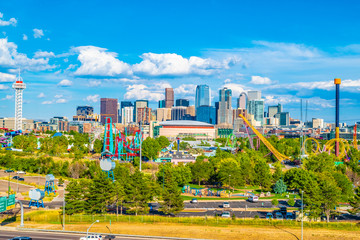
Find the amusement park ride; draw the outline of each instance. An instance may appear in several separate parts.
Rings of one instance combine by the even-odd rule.
[[[127,135],[127,131],[126,127],[123,133],[119,131],[116,135],[116,129],[113,125],[112,120],[109,116],[105,120],[104,142],[103,151],[101,155],[100,166],[103,171],[107,172],[109,178],[111,178],[114,180],[113,170],[115,167],[115,162],[114,160],[131,162],[134,158],[140,156],[140,145],[142,141],[142,135],[140,130],[135,131],[133,135],[129,136]]]

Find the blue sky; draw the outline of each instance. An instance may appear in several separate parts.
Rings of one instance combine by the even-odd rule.
[[[357,1],[346,1],[340,5],[338,1],[229,1],[89,1],[0,1],[0,116],[9,117],[14,115],[14,92],[11,88],[17,68],[21,67],[23,80],[27,85],[24,95],[23,115],[27,118],[46,119],[56,115],[72,117],[77,105],[93,105],[98,112],[100,97],[112,97],[124,100],[149,99],[152,107],[157,107],[156,101],[164,98],[164,88],[172,86],[175,90],[175,98],[189,98],[193,104],[196,84],[207,84],[212,88],[213,103],[218,99],[218,89],[225,86],[233,90],[233,108],[240,92],[250,90],[261,90],[267,105],[282,103],[285,111],[289,111],[292,118],[299,118],[300,99],[309,100],[308,119],[315,117],[323,118],[328,122],[334,122],[334,94],[333,78],[338,77],[344,79],[341,88],[341,121],[351,123],[360,120],[360,20],[358,16],[360,5]]]

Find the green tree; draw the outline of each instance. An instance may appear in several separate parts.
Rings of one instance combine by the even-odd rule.
[[[235,159],[231,158],[227,158],[222,160],[221,159],[218,169],[218,176],[221,182],[229,186],[229,188],[232,186],[243,186],[244,184],[244,178],[241,176],[240,165]]]
[[[274,192],[278,194],[283,194],[285,191],[286,193],[287,187],[283,180],[281,179],[280,179],[275,183],[274,188]]]
[[[199,159],[196,159],[195,163],[191,164],[191,170],[193,178],[198,184],[199,186],[201,181],[209,179],[211,172],[211,165],[209,162],[205,162],[204,159],[203,159],[197,158]]]
[[[99,139],[95,139],[94,143],[94,147],[93,148],[95,153],[101,153],[103,148],[103,142]]]
[[[273,206],[277,206],[279,203],[280,202],[276,199],[273,199],[271,202],[271,203]]]
[[[105,172],[100,172],[92,181],[91,185],[89,187],[89,191],[87,195],[87,212],[92,214],[97,213],[105,213],[107,210],[107,206],[110,205],[111,201],[111,197],[113,194],[113,189],[111,184],[112,182],[107,176]]]
[[[115,181],[112,184],[112,191],[111,189],[112,197],[112,202],[115,204],[116,208],[116,214],[118,217],[119,211],[119,203],[121,206],[121,216],[122,214],[123,208],[122,206],[125,199],[126,194],[125,191],[125,187],[123,182]]]
[[[178,187],[171,170],[167,169],[166,173],[165,174],[165,186],[164,190],[162,194],[162,202],[160,210],[165,214],[176,214],[180,212],[180,211],[184,209],[184,205],[183,201],[181,197],[181,192]]]
[[[88,194],[88,183],[84,180],[71,180],[69,184],[66,187],[66,194],[65,196],[66,206],[65,210],[66,214],[71,215],[79,213],[81,213],[85,210],[87,206],[85,201],[86,197]]]
[[[347,176],[339,172],[334,172],[332,175],[341,191],[341,200],[344,202],[348,202],[349,199],[354,196],[353,187],[352,183],[350,181]]]
[[[159,152],[161,149],[159,143],[155,139],[148,137],[142,143],[142,152],[144,156],[151,160],[152,160],[158,157]]]
[[[295,202],[293,198],[292,198],[288,200],[287,203],[289,206],[293,207],[295,204]]]
[[[273,178],[273,182],[275,183],[280,179],[283,177],[282,167],[280,162],[276,162],[275,164],[274,162],[275,171],[272,176]]]
[[[350,200],[350,204],[352,208],[353,209],[349,210],[350,213],[355,214],[360,212],[360,187],[357,187],[355,190],[355,194]]]
[[[259,185],[263,189],[266,191],[269,191],[271,187],[271,182],[272,178],[270,170],[270,168],[263,158],[262,160],[260,160],[256,163],[254,168],[255,174],[254,180],[255,184]]]
[[[156,141],[159,143],[160,149],[163,149],[169,146],[170,144],[169,140],[164,136],[158,136],[160,137],[156,138]]]

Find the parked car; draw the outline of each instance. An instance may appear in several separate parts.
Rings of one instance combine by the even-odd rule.
[[[24,178],[20,177],[16,180],[20,181],[24,181]]]
[[[278,220],[283,220],[284,218],[283,219],[283,214],[280,212],[276,212],[275,214],[275,218]]]
[[[104,240],[111,240],[117,238],[113,235],[106,235],[104,238]]]
[[[221,217],[226,218],[230,218],[231,216],[230,212],[228,211],[224,211],[221,215]]]
[[[292,220],[293,218],[293,213],[289,212],[287,212],[285,217],[287,221],[288,220]]]
[[[224,202],[223,204],[223,208],[230,208],[230,203],[228,202]]]
[[[258,196],[252,195],[248,197],[248,201],[253,202],[258,202],[259,198]]]
[[[195,198],[191,200],[190,203],[198,203],[198,200]]]
[[[10,239],[11,240],[32,240],[32,238],[28,237],[17,237]]]
[[[86,237],[81,237],[80,240],[103,240],[103,237],[101,235],[92,234],[90,235],[86,236],[88,237],[84,236]]]
[[[266,219],[273,219],[273,214],[269,212],[266,214]]]
[[[17,180],[21,177],[18,176],[14,176],[11,178]]]
[[[26,174],[26,172],[24,171],[17,171],[17,174]]]
[[[287,207],[280,207],[280,212],[284,215],[286,215],[287,211]]]
[[[11,169],[10,169],[8,169],[3,172],[7,173],[11,173],[15,171]]]

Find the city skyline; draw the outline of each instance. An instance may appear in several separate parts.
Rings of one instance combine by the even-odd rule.
[[[235,109],[237,99],[242,91],[258,90],[262,92],[265,106],[281,104],[286,112],[290,112],[293,118],[300,118],[300,99],[309,100],[308,118],[322,118],[327,122],[334,122],[335,90],[333,79],[337,77],[342,78],[340,121],[352,123],[360,118],[360,75],[357,71],[360,55],[357,30],[360,24],[357,14],[357,4],[350,8],[327,2],[307,3],[297,6],[295,11],[290,3],[278,2],[280,8],[264,1],[260,5],[249,2],[220,4],[220,1],[191,3],[186,1],[177,6],[182,14],[173,13],[174,3],[148,3],[138,4],[109,1],[99,7],[95,1],[89,1],[87,5],[67,2],[60,6],[49,4],[36,8],[26,1],[0,2],[0,117],[14,117],[14,91],[11,87],[19,67],[27,88],[24,92],[23,117],[31,119],[48,119],[54,116],[73,116],[77,106],[88,105],[93,106],[95,112],[100,113],[100,98],[113,98],[135,102],[140,99],[149,100],[149,107],[156,108],[158,100],[165,99],[164,88],[174,88],[174,99],[190,99],[190,105],[194,105],[196,85],[207,84],[211,89],[211,106],[219,97],[219,89],[226,87],[232,90],[232,105]],[[336,19],[325,13],[332,11],[339,12]],[[251,13],[256,9],[259,14],[255,22]],[[214,14],[220,17],[213,19]],[[271,13],[265,14],[269,8]]]

